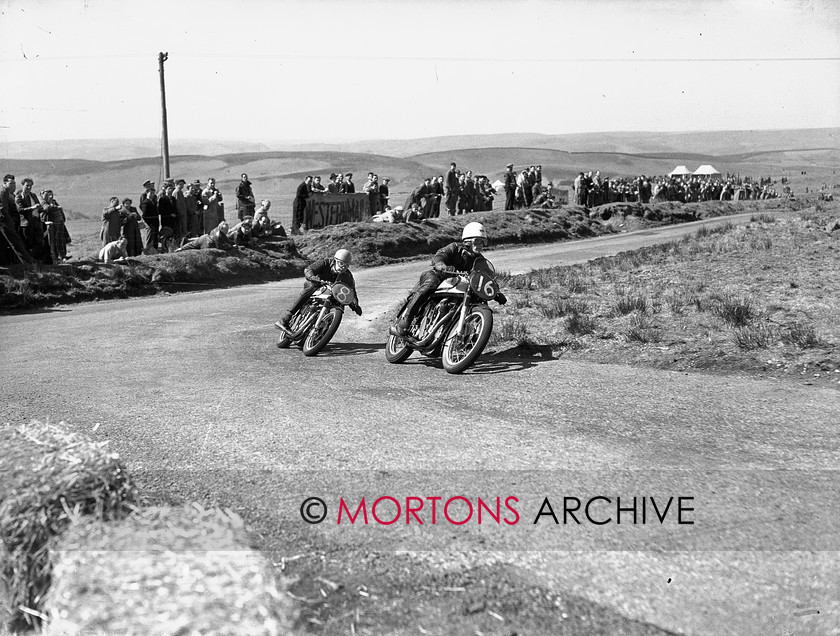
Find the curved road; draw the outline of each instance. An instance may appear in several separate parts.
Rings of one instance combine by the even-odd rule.
[[[835,633],[840,622],[838,488],[840,406],[835,392],[744,377],[721,377],[572,362],[541,352],[508,351],[484,356],[470,373],[449,377],[436,362],[414,356],[401,366],[387,365],[382,352],[387,316],[425,266],[417,262],[356,272],[365,317],[348,314],[330,347],[314,359],[274,347],[276,313],[300,288],[300,280],[223,290],[86,304],[0,318],[3,332],[0,422],[50,418],[112,443],[153,499],[198,500],[236,508],[263,537],[263,549],[288,555],[318,548],[353,566],[358,552],[396,550],[449,564],[510,563],[556,593],[574,593],[668,630],[710,634]],[[490,252],[497,269],[514,272],[612,254],[696,231],[698,223],[580,241]],[[400,520],[392,525],[336,525],[341,496],[355,508],[363,495],[368,503],[384,495],[402,503]],[[431,497],[441,496],[440,506],[457,494],[475,503],[476,515],[463,525],[431,519]],[[479,496],[486,502],[510,501],[519,523],[476,522]],[[303,524],[298,507],[306,496],[321,496],[329,509],[326,523]],[[422,498],[425,507],[406,525],[407,496]],[[578,524],[563,515],[564,497],[579,499]],[[456,522],[467,517],[466,503],[458,499],[448,511]],[[659,514],[671,497],[665,523],[654,522],[652,498]],[[378,515],[388,522],[397,512],[387,500]],[[616,508],[630,506],[636,496],[636,515]],[[547,496],[558,523],[547,513]]]

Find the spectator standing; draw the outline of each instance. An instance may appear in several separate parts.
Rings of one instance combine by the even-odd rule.
[[[216,228],[221,222],[225,220],[222,194],[216,187],[216,182],[215,178],[209,178],[206,186],[201,193],[201,199],[203,207],[203,228]]]
[[[449,216],[454,216],[456,212],[456,208],[459,195],[459,181],[456,163],[452,162],[449,169],[446,174],[444,192],[446,209]]]
[[[5,240],[0,247],[0,264],[11,264],[19,261],[23,263],[30,263],[34,262],[28,252],[25,244],[20,234],[20,216],[15,201],[15,195],[16,183],[14,175],[6,174],[0,192],[0,234]]]
[[[140,224],[142,221],[140,214],[136,208],[132,206],[132,201],[129,197],[122,200],[122,208],[121,212],[123,219],[122,232],[122,236],[126,238],[126,252],[129,257],[139,256],[142,252],[143,248],[143,244],[140,229]]]
[[[505,206],[505,210],[515,210],[516,190],[516,176],[513,170],[514,164],[511,163],[506,166],[507,170],[504,175],[504,189],[506,197]]]
[[[145,190],[140,197],[139,207],[141,212],[142,219],[145,223],[146,227],[141,229],[143,240],[143,249],[144,253],[149,254],[156,253],[156,249],[160,226],[160,221],[158,211],[158,198],[155,192],[155,183],[148,180],[143,185]]]
[[[370,172],[366,181],[363,187],[363,192],[368,195],[369,206],[371,215],[377,214],[378,209],[377,207],[378,203],[378,192],[379,188],[377,176],[374,173]]]
[[[246,217],[253,217],[255,209],[255,199],[252,188],[252,184],[248,178],[247,173],[241,173],[241,180],[236,189],[236,202],[238,219],[241,221]]]
[[[201,201],[201,186],[200,181],[196,179],[189,187],[184,196],[187,214],[187,232],[185,236],[197,237],[203,234],[203,205]]]
[[[102,224],[100,232],[100,236],[103,246],[116,241],[120,237],[123,220],[119,199],[115,196],[110,198],[109,206],[102,211]]]
[[[355,185],[352,180],[353,174],[351,173],[346,173],[344,180],[344,188],[343,192],[348,194],[352,194],[356,192]]]
[[[162,251],[166,251],[164,243],[175,237],[178,223],[177,216],[177,203],[174,194],[175,187],[173,182],[166,185],[158,202],[158,206],[160,221],[160,230],[159,235]]]
[[[335,173],[331,173],[329,178],[329,182],[327,186],[327,193],[332,194],[338,194],[340,190],[340,185],[336,182],[337,174]]]
[[[326,193],[326,188],[322,185],[320,176],[314,176],[311,186],[311,193]]]
[[[336,193],[341,194],[345,193],[346,189],[346,184],[344,180],[344,176],[341,172],[336,175]]]
[[[52,190],[45,190],[41,192],[42,201],[41,219],[46,229],[46,235],[53,264],[59,264],[68,258],[66,245],[67,246],[69,236],[65,226],[66,218],[63,209],[55,200]]]
[[[44,234],[40,216],[41,205],[37,195],[31,190],[35,182],[28,176],[21,181],[22,188],[15,197],[15,204],[20,215],[20,232],[24,243],[31,256],[38,261],[44,261],[47,257],[44,248]]]
[[[300,234],[300,228],[304,221],[306,204],[310,194],[310,185],[312,181],[312,176],[307,175],[302,183],[298,185],[293,203],[291,234]]]
[[[385,177],[379,187],[379,209],[384,210],[388,206],[389,196],[390,195],[389,186],[390,179]]]
[[[188,214],[185,189],[186,183],[184,179],[178,179],[173,194],[175,198],[176,208],[176,230],[175,239],[179,242],[188,234]]]
[[[432,183],[432,197],[433,195],[432,212],[433,218],[439,218],[441,210],[441,203],[445,192],[444,179],[443,175],[439,175]]]
[[[464,212],[471,213],[475,210],[476,196],[476,183],[473,177],[473,174],[471,170],[467,170],[465,174],[464,185],[464,197],[465,201]]]

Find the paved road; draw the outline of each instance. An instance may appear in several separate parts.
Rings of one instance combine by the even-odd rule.
[[[839,633],[838,489],[840,405],[835,392],[743,377],[730,378],[571,362],[532,352],[507,351],[485,357],[469,374],[449,377],[436,362],[413,356],[402,366],[387,365],[382,351],[386,316],[423,269],[417,263],[360,271],[357,275],[365,317],[347,316],[330,348],[317,358],[274,348],[276,311],[300,289],[300,281],[198,293],[88,304],[0,318],[4,339],[0,353],[0,421],[16,423],[35,418],[59,420],[111,443],[153,496],[203,500],[237,508],[263,536],[263,548],[289,554],[317,547],[333,554],[401,550],[448,563],[505,562],[524,569],[549,589],[578,594],[665,629],[706,634]],[[499,251],[491,256],[498,268],[513,272],[627,250],[697,229],[683,226],[572,243]],[[404,524],[406,497],[458,496],[493,503],[500,496],[504,518],[515,518],[503,504],[507,496],[520,518],[516,525],[471,520],[463,525],[431,521],[431,499],[418,514],[425,526]],[[390,526],[336,526],[339,496],[356,505],[364,494],[369,502],[384,494],[402,502],[400,521]],[[307,496],[321,496],[331,509],[326,523],[309,526],[299,518],[299,503]],[[563,524],[564,497],[594,498],[590,522]],[[661,525],[653,521],[653,498],[660,516],[668,499],[683,496],[685,524],[678,524],[676,498]],[[637,496],[637,516],[616,510],[616,495],[625,507]],[[468,515],[462,499],[448,510],[457,522]],[[383,521],[394,516],[393,501],[378,509]],[[547,496],[560,523],[542,514]],[[643,496],[647,523],[640,522]]]

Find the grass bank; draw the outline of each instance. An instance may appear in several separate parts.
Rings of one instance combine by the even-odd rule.
[[[127,263],[107,264],[96,262],[97,241],[90,237],[75,237],[73,250],[76,259],[60,266],[12,267],[0,270],[0,310],[23,310],[59,304],[266,282],[299,276],[308,261],[331,256],[340,246],[352,250],[357,267],[378,266],[430,255],[444,245],[459,238],[464,222],[482,221],[495,245],[519,245],[570,240],[752,211],[757,213],[772,209],[798,209],[806,205],[804,201],[772,200],[743,202],[669,203],[650,205],[619,203],[601,206],[592,210],[575,205],[551,210],[535,209],[506,212],[477,213],[462,217],[434,219],[421,223],[397,224],[362,222],[331,226],[288,239],[271,238],[252,248],[240,248],[229,251],[205,250],[132,258]]]
[[[748,225],[727,224],[675,241],[582,264],[538,270],[523,275],[502,276],[500,282],[510,301],[499,312],[490,347],[550,347],[555,354],[579,360],[649,366],[682,371],[696,370],[792,377],[806,383],[840,388],[840,239],[840,206],[830,203],[830,207],[812,207],[784,220],[757,213]]]

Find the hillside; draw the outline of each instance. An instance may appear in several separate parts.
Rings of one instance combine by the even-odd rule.
[[[519,168],[534,164],[542,164],[544,180],[567,186],[579,171],[599,170],[604,177],[668,174],[676,165],[685,165],[691,170],[708,162],[721,171],[754,176],[787,177],[797,194],[827,184],[839,184],[840,148],[802,149],[802,145],[785,150],[751,150],[728,154],[722,151],[703,153],[680,150],[638,153],[600,151],[572,152],[544,147],[464,147],[452,150],[440,149],[408,156],[332,151],[252,151],[214,155],[191,154],[173,155],[171,162],[171,174],[189,181],[199,179],[202,183],[214,176],[225,197],[230,218],[234,209],[234,190],[242,172],[249,173],[257,199],[268,198],[272,201],[272,216],[285,224],[289,224],[295,189],[306,174],[320,175],[325,184],[331,172],[354,172],[357,189],[361,190],[369,170],[391,179],[391,204],[398,205],[426,177],[445,173],[451,161],[456,161],[461,169],[487,175],[493,181],[502,175],[508,162],[512,162]],[[139,198],[144,180],[162,181],[161,161],[157,156],[96,162],[88,159],[0,159],[2,170],[16,175],[19,180],[27,175],[34,179],[36,192],[49,186],[72,219],[97,219],[110,196]]]
[[[570,152],[598,152],[640,154],[663,153],[680,153],[712,156],[784,150],[825,148],[840,149],[840,129],[836,128],[810,129],[671,132],[609,132],[562,134],[516,133],[447,136],[412,139],[377,139],[335,143],[261,140],[171,139],[170,155],[201,155],[212,156],[232,153],[281,151],[286,152],[330,152],[371,154],[405,158],[425,153],[485,148],[537,148]],[[155,138],[136,139],[68,140],[56,141],[0,142],[0,158],[15,159],[80,159],[110,161],[160,155],[160,140]]]

